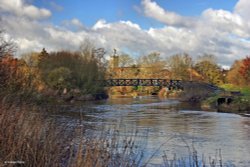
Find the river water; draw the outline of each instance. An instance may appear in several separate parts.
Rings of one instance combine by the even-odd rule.
[[[131,136],[136,133],[135,137],[144,151],[144,156],[146,160],[150,159],[149,163],[151,166],[162,164],[164,159],[162,157],[165,153],[171,160],[175,155],[179,158],[184,158],[189,156],[196,149],[199,157],[204,156],[209,165],[209,158],[214,159],[220,159],[219,152],[221,152],[222,162],[225,166],[239,166],[250,167],[250,118],[234,114],[202,111],[199,107],[194,105],[181,103],[177,100],[162,99],[152,96],[147,97],[110,99],[105,101],[89,103],[78,109],[73,109],[56,116],[62,120],[73,123],[79,119],[79,112],[81,115],[81,122],[82,126],[87,127],[86,134],[97,134],[114,127],[118,130],[121,137]]]

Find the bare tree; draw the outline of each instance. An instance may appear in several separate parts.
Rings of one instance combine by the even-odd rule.
[[[9,40],[9,41],[6,40],[3,35],[4,33],[4,31],[2,30],[0,30],[0,59],[6,55],[7,54],[11,54],[15,51],[16,47],[14,43],[13,42]]]
[[[130,67],[134,65],[135,63],[135,61],[130,55],[126,54],[121,54],[123,55],[119,55],[119,67]]]

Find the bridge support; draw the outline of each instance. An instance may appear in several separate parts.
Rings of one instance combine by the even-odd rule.
[[[221,97],[217,99],[217,104],[215,105],[219,106],[223,104],[225,104],[230,105],[228,104],[232,103],[233,99],[232,97]]]

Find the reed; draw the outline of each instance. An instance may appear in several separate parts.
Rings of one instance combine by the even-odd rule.
[[[107,166],[112,167],[123,166],[127,167],[140,166],[152,166],[150,161],[156,155],[154,154],[149,158],[144,157],[143,139],[138,141],[137,131],[126,137],[122,136],[116,129],[105,130],[103,129],[99,135],[93,136],[88,136],[84,133],[85,127],[80,124],[73,129],[64,125],[59,126],[54,122],[49,119],[47,119],[45,115],[35,107],[24,105],[19,106],[0,103],[0,166],[5,166],[10,167],[14,166],[37,167],[89,167],[93,166],[98,167],[102,167]],[[189,158],[179,158],[175,155],[171,160],[164,151],[162,154],[163,161],[161,166],[172,167],[180,167],[184,166],[197,167],[209,166],[213,167],[218,166],[222,166],[222,160],[220,152],[216,154],[216,158],[211,158],[207,161],[204,155],[199,156],[196,150],[188,146],[189,152]],[[157,149],[156,152],[161,151]]]

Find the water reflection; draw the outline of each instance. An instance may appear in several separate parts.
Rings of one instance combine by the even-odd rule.
[[[136,129],[138,132],[138,140],[140,140],[147,143],[145,150],[145,155],[149,157],[155,153],[155,155],[150,162],[152,164],[158,164],[162,163],[162,156],[164,151],[171,158],[175,152],[178,156],[185,157],[189,155],[189,148],[195,147],[201,157],[203,153],[207,158],[215,156],[218,149],[222,149],[223,162],[228,165],[234,164],[238,166],[250,166],[250,118],[238,116],[240,115],[211,112],[202,112],[198,106],[181,103],[176,100],[159,99],[156,97],[145,97],[133,99],[131,98],[110,99],[107,101],[99,102],[85,105],[73,111],[77,113],[81,112],[83,116],[82,118],[82,122],[88,129],[88,133],[93,133],[98,134],[104,128],[109,129],[113,126],[117,126],[121,136],[131,135]],[[68,120],[77,118],[71,118],[66,114]]]

